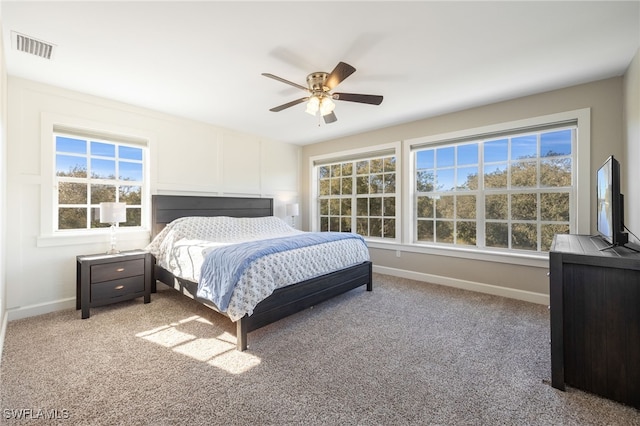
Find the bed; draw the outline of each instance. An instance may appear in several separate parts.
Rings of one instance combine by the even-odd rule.
[[[236,322],[237,350],[244,351],[248,348],[247,333],[351,290],[365,285],[367,291],[372,291],[372,264],[367,257],[353,264],[277,288],[270,295],[253,307],[250,313],[237,318],[238,311],[231,315],[208,298],[199,297],[197,279],[189,274],[178,273],[164,262],[157,261],[154,270],[155,277],[152,287],[152,292],[156,292],[156,280],[161,282]],[[148,249],[153,252],[151,248],[167,231],[169,227],[177,227],[183,221],[226,221],[232,218],[247,218],[237,220],[253,224],[251,218],[258,218],[259,223],[269,223],[271,227],[278,227],[277,218],[273,218],[273,199],[266,198],[216,197],[153,195],[152,200],[152,241]],[[294,230],[290,226],[290,234],[312,234]],[[244,282],[249,280],[243,273]]]

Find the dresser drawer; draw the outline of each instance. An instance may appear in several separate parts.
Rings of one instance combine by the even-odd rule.
[[[91,302],[94,303],[94,302],[106,299],[118,298],[137,293],[141,293],[145,291],[145,282],[144,275],[137,276],[102,282],[91,285]]]
[[[137,259],[133,260],[122,260],[115,262],[92,265],[90,283],[96,283],[143,275],[145,263],[144,259]]]

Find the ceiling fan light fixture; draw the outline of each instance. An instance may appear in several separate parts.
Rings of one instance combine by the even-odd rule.
[[[317,111],[319,110],[320,106],[321,103],[319,98],[318,97],[314,95],[309,98],[305,112],[306,112],[311,115],[316,115]]]
[[[335,104],[331,99],[331,98],[326,96],[322,98],[320,105],[320,112],[322,116],[325,116],[333,112],[335,108]]]

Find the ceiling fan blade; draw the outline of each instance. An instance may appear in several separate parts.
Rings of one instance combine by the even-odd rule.
[[[307,91],[309,91],[310,90],[306,87],[293,82],[287,80],[269,73],[262,73],[263,76],[279,81],[297,88]]]
[[[310,98],[304,97],[281,105],[270,109],[270,111],[274,112],[278,112],[298,104],[306,101]]]
[[[337,118],[334,112],[332,112],[328,114],[323,116],[325,124],[329,124],[337,121]]]
[[[356,71],[354,67],[348,64],[343,62],[339,62],[334,69],[329,75],[326,80],[324,85],[330,90],[332,90],[341,82]]]
[[[376,105],[380,105],[383,100],[383,96],[377,95],[356,94],[348,93],[333,93],[332,98],[336,100],[355,102]]]

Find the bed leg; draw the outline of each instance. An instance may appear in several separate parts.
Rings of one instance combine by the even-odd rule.
[[[372,291],[373,287],[372,265],[372,264],[370,261],[369,266],[369,276],[368,281],[366,286],[366,290],[368,291]]]
[[[237,321],[237,351],[245,351],[247,348],[247,329],[246,316]]]

